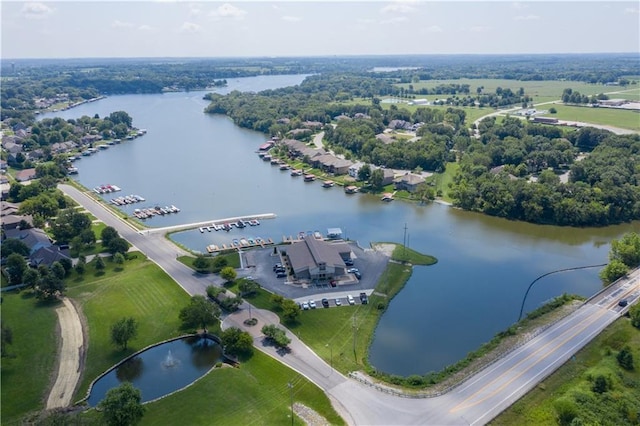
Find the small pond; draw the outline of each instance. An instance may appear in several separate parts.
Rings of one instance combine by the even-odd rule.
[[[142,402],[150,401],[185,387],[209,371],[217,362],[222,360],[222,348],[214,339],[197,336],[189,336],[158,345],[148,349],[132,357],[107,373],[95,382],[87,401],[90,406],[96,406],[105,396],[108,390],[117,387],[124,382],[130,382],[141,391]]]

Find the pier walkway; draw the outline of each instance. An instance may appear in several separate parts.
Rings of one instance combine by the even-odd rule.
[[[243,221],[258,220],[269,219],[273,219],[277,216],[273,213],[263,213],[265,214],[246,215],[242,216],[211,220],[171,226],[156,228],[149,228],[138,231],[139,234],[144,235],[160,233],[164,233],[181,231],[217,225],[224,225],[222,224]]]

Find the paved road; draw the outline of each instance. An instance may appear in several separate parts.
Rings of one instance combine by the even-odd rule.
[[[277,352],[274,347],[264,345],[260,330],[262,324],[277,323],[277,317],[271,313],[251,308],[251,315],[259,319],[259,324],[253,327],[244,327],[243,320],[249,316],[248,304],[244,304],[242,310],[225,318],[222,327],[234,325],[248,329],[252,334],[257,348],[272,356],[314,382],[329,395],[337,409],[349,424],[364,425],[407,425],[420,424],[437,425],[484,424],[518,399],[567,360],[628,308],[619,307],[617,302],[626,298],[630,304],[640,299],[640,270],[635,270],[628,279],[611,286],[591,299],[570,316],[560,321],[506,356],[481,371],[447,394],[438,397],[421,399],[405,398],[384,393],[346,377],[333,370],[292,333],[287,333],[292,340],[290,353]],[[212,278],[205,278],[193,273],[190,269],[175,261],[175,256],[182,251],[160,236],[140,234],[95,201],[71,187],[62,184],[61,189],[84,206],[98,218],[114,228],[169,274],[190,294],[202,294],[207,285],[212,283]]]

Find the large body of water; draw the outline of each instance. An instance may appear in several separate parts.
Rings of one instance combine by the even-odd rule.
[[[376,241],[402,242],[406,223],[409,247],[439,258],[435,266],[416,268],[405,288],[393,300],[378,326],[370,351],[370,361],[377,369],[400,375],[421,374],[442,368],[460,359],[517,320],[523,295],[529,283],[542,274],[559,269],[606,262],[610,240],[638,227],[638,223],[595,229],[582,229],[532,225],[465,212],[438,204],[422,206],[403,202],[383,203],[376,197],[359,194],[346,196],[340,188],[323,189],[319,182],[306,183],[260,160],[254,150],[267,139],[265,135],[239,128],[227,117],[203,114],[205,92],[114,96],[57,114],[65,118],[98,114],[102,117],[121,109],[131,114],[135,127],[148,129],[146,136],[110,148],[75,163],[80,171],[77,179],[88,188],[107,183],[120,186],[123,190],[119,195],[138,194],[147,199],[146,206],[174,204],[182,209],[180,213],[151,219],[146,223],[153,227],[261,213],[276,213],[277,219],[262,221],[261,225],[225,233],[190,231],[173,234],[174,240],[194,250],[203,251],[207,245],[227,243],[241,235],[281,240],[283,235],[295,235],[300,231],[325,231],[330,227],[340,227],[348,238],[358,240],[362,247]],[[575,272],[552,275],[538,282],[528,296],[524,311],[530,311],[551,298],[566,292],[590,296],[601,287],[596,268]],[[229,86],[217,91],[244,90],[255,91],[300,83],[304,76],[269,76],[229,80]]]

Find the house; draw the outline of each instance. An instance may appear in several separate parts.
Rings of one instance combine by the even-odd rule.
[[[411,193],[415,192],[417,186],[425,182],[425,180],[422,176],[411,173],[407,173],[402,176],[394,180],[395,185],[396,189],[401,190],[406,190]]]
[[[393,170],[384,168],[383,171],[383,176],[382,185],[385,186],[390,184],[394,182],[395,176],[395,174]]]
[[[313,167],[320,168],[329,173],[337,175],[347,174],[351,165],[354,164],[349,160],[341,159],[331,154],[325,153],[325,154],[316,156],[312,159],[311,163]]]
[[[15,176],[16,180],[19,182],[24,182],[29,181],[35,178],[36,176],[36,172],[35,168],[29,168],[31,169],[26,169],[18,171]]]
[[[360,162],[356,162],[349,167],[348,172],[349,176],[357,180],[358,178],[358,174],[360,169],[365,163]]]
[[[380,133],[375,136],[375,138],[385,144],[389,144],[394,142],[395,141],[392,137],[385,133]]]
[[[346,266],[343,260],[344,256],[350,256],[351,251],[347,244],[333,244],[311,237],[306,237],[302,241],[294,243],[286,249],[286,255],[294,275],[297,279],[308,279],[316,281],[328,281],[333,279],[334,277],[346,274]]]
[[[310,129],[318,129],[323,127],[323,123],[316,121],[306,121],[302,123],[303,126]]]
[[[63,249],[56,245],[52,245],[47,247],[42,247],[31,254],[29,263],[31,267],[36,267],[40,265],[44,265],[51,266],[55,262],[64,259],[72,260],[69,254],[69,249]]]
[[[65,258],[71,260],[67,249],[62,249],[58,246],[53,244],[51,240],[43,230],[36,228],[22,229],[15,228],[13,229],[5,229],[4,234],[6,238],[15,238],[23,242],[30,249],[29,260],[29,264],[34,267],[42,264],[49,266],[55,262]]]

